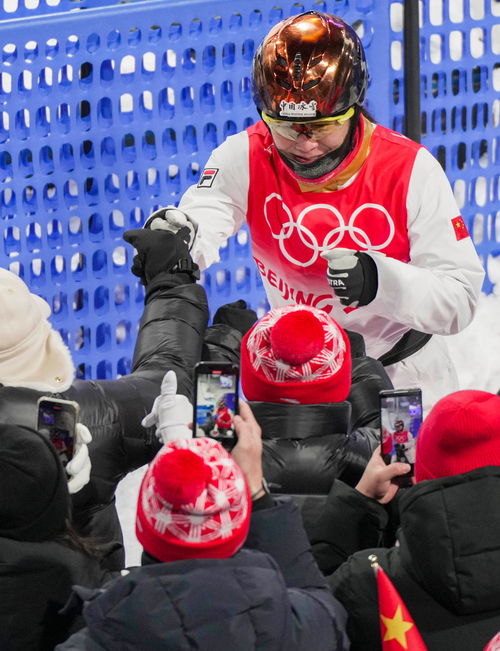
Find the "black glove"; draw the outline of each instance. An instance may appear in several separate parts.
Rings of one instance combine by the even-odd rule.
[[[134,247],[138,253],[133,257],[132,273],[140,278],[143,285],[147,285],[155,276],[162,272],[170,273],[183,272],[188,273],[194,277],[199,278],[198,266],[193,262],[189,252],[189,244],[190,234],[188,228],[182,228],[176,233],[164,230],[136,229],[124,232],[123,239]]]
[[[366,253],[343,248],[337,248],[320,255],[328,261],[327,276],[328,282],[344,306],[355,307],[367,305],[375,298],[378,288],[378,273],[376,264],[370,255]]]
[[[258,319],[256,312],[254,310],[248,309],[245,301],[241,299],[237,301],[220,306],[214,315],[213,322],[214,325],[221,324],[227,325],[239,331],[242,335],[246,334]]]

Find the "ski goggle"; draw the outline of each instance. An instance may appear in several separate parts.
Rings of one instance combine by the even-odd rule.
[[[278,135],[289,140],[296,141],[302,133],[307,137],[316,140],[320,140],[336,133],[342,125],[354,115],[355,109],[351,106],[344,114],[323,118],[317,120],[306,122],[296,122],[281,120],[273,118],[262,112],[261,116],[264,122],[268,125],[272,135]]]

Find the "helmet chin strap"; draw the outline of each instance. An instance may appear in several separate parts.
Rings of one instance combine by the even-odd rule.
[[[300,163],[286,156],[283,152],[278,149],[278,153],[287,166],[296,174],[305,179],[317,179],[335,170],[338,166],[352,150],[354,146],[355,136],[360,114],[360,109],[356,105],[356,113],[351,119],[349,131],[343,143],[337,148],[329,152],[320,158],[310,163]]]

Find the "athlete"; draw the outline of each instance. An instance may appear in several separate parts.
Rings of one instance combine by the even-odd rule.
[[[394,444],[394,450],[393,461],[396,461],[406,463],[413,465],[415,461],[415,440],[412,434],[407,430],[405,428],[404,422],[401,420],[396,420],[394,425],[395,430],[392,436]]]
[[[232,427],[233,421],[231,413],[229,409],[226,404],[225,400],[222,397],[218,402],[216,406],[216,415],[215,419],[216,431],[219,436],[227,436],[228,434],[232,434]]]
[[[253,255],[271,307],[293,303],[309,304],[329,312],[343,327],[363,334],[368,354],[383,361],[395,387],[420,386],[426,411],[440,397],[458,388],[456,373],[442,336],[457,333],[472,321],[484,272],[445,175],[438,161],[422,146],[374,122],[363,105],[369,78],[362,43],[352,28],[336,16],[310,11],[284,20],[273,27],[256,52],[253,67],[254,100],[262,120],[230,138],[214,150],[197,185],[187,189],[177,209],[171,207],[157,211],[149,219],[145,227],[175,230],[189,225],[193,257],[203,270],[219,260],[219,248],[246,223],[251,235]]]

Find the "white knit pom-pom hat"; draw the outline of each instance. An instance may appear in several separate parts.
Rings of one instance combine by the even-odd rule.
[[[6,386],[20,386],[43,391],[60,392],[69,388],[74,378],[74,367],[70,351],[66,346],[57,330],[53,329],[48,319],[52,312],[47,302],[40,297],[30,292],[26,284],[16,274],[4,269],[0,269],[0,384]]]

